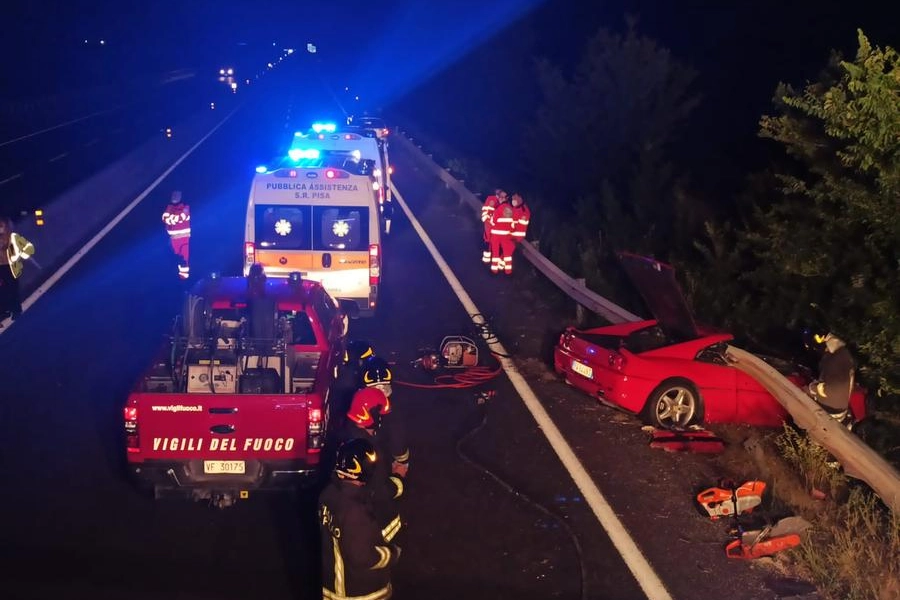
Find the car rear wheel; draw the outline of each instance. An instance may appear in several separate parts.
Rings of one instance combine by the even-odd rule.
[[[672,378],[661,383],[650,395],[644,408],[643,417],[650,424],[657,428],[672,429],[683,429],[695,424],[701,424],[703,420],[703,410],[702,401],[696,387],[689,380],[681,378]]]

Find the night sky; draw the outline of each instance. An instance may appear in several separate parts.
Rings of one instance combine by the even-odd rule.
[[[440,105],[441,96],[427,93],[427,80],[438,75],[455,88],[468,88],[473,103],[493,71],[521,70],[521,79],[531,77],[531,56],[544,55],[564,65],[572,64],[589,36],[602,26],[621,30],[626,12],[637,17],[639,31],[656,39],[699,70],[698,88],[705,98],[705,110],[716,111],[724,104],[736,104],[735,128],[753,131],[757,115],[771,106],[771,96],[779,80],[801,83],[815,77],[833,47],[853,52],[856,27],[862,27],[876,44],[900,46],[899,9],[880,2],[820,0],[763,0],[722,2],[714,0],[619,0],[588,2],[577,0],[422,1],[408,0],[389,2],[274,0],[265,1],[155,0],[150,2],[91,0],[83,2],[18,2],[5,8],[4,33],[0,38],[4,67],[0,73],[0,98],[5,99],[44,94],[182,67],[207,68],[230,62],[260,63],[273,46],[304,48],[308,40],[317,43],[321,62],[339,80],[365,90],[378,106],[388,106],[407,97],[432,104],[430,113],[452,109]]]

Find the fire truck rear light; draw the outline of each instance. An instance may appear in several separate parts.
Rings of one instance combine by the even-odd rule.
[[[245,242],[244,250],[245,258],[245,264],[252,265],[255,261],[255,244],[252,242]]]
[[[324,442],[324,426],[322,408],[311,408],[308,412],[307,443],[307,452],[319,452]]]
[[[138,410],[137,407],[132,406],[128,406],[124,408],[124,417],[126,421],[137,421]]]

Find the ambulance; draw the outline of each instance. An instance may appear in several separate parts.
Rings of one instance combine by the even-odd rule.
[[[304,280],[319,281],[333,298],[356,302],[360,316],[367,317],[374,315],[377,306],[382,264],[382,243],[379,222],[380,207],[373,192],[371,177],[332,167],[314,168],[280,167],[270,170],[259,166],[253,179],[247,208],[244,243],[243,270],[245,277],[254,263],[260,263],[268,277],[289,277],[292,272],[298,272]]]
[[[314,123],[308,132],[295,132],[288,155],[302,166],[301,162],[312,157],[341,154],[354,156],[356,160],[371,164],[369,171],[374,180],[374,189],[380,208],[384,233],[389,234],[393,209],[391,183],[391,176],[393,169],[389,162],[387,141],[377,136],[374,130],[352,127],[339,127],[333,123]]]

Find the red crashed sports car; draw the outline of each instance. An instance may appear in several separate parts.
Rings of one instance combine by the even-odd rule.
[[[568,327],[553,350],[555,371],[564,376],[566,382],[610,405],[641,416],[649,424],[663,428],[683,428],[693,424],[725,422],[777,427],[790,417],[780,403],[753,378],[726,363],[723,351],[733,336],[696,325],[671,266],[646,257],[622,253],[620,258],[626,271],[639,290],[656,319],[618,324],[584,330]],[[804,386],[812,379],[808,370],[780,359],[761,357],[798,386]],[[851,411],[856,421],[864,417],[864,392],[857,388],[851,399]]]

